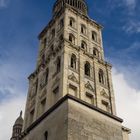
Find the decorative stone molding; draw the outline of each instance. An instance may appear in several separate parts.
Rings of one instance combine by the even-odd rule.
[[[92,98],[95,96],[89,92],[86,92],[86,96]]]
[[[56,86],[58,83],[59,85],[60,78],[56,77],[54,80],[52,88]]]
[[[101,91],[101,96],[103,96],[105,98],[109,99],[109,95],[106,93],[104,89]]]
[[[41,100],[45,97],[47,93],[46,89],[42,91],[39,96],[40,100]]]
[[[88,90],[94,91],[94,89],[90,83],[89,81],[85,84],[85,88],[90,89]]]
[[[79,82],[75,76],[73,72],[72,74],[68,76],[68,79],[76,83],[80,83]]]
[[[35,103],[35,98],[31,100],[29,105],[29,109],[32,110],[33,107],[34,109]]]

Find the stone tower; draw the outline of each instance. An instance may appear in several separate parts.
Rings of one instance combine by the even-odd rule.
[[[36,68],[34,72],[29,77],[29,89],[27,99],[24,122],[22,138],[24,140],[128,140],[128,134],[130,130],[122,126],[123,120],[116,116],[115,100],[113,91],[111,71],[112,66],[104,60],[104,53],[102,39],[102,26],[88,16],[88,8],[85,0],[57,0],[54,5],[53,10],[53,15],[52,19],[39,35],[40,46]]]
[[[21,138],[21,133],[23,125],[22,111],[21,110],[20,115],[15,122],[14,126],[13,127],[13,131],[12,136],[10,140],[20,140]]]

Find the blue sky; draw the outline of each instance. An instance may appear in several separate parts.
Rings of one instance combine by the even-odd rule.
[[[45,27],[51,18],[52,7],[55,0],[0,0],[0,123],[2,127],[2,121],[7,121],[7,127],[4,128],[10,131],[9,133],[2,134],[4,136],[0,136],[0,140],[8,139],[11,132],[9,128],[18,114],[20,108],[24,108],[23,105],[25,101],[28,86],[28,82],[27,77],[35,68],[39,43],[37,37],[43,27]],[[133,104],[132,109],[136,111],[135,114],[140,113],[140,111],[137,107],[140,103],[140,85],[139,87],[140,79],[139,77],[140,73],[140,63],[139,65],[140,57],[140,11],[139,4],[140,6],[140,1],[136,0],[87,0],[89,7],[89,16],[96,21],[104,26],[103,33],[103,38],[105,53],[106,60],[112,63],[114,67],[113,72],[114,82],[116,93],[118,93],[116,96],[118,111],[120,115],[121,113],[123,118],[128,118],[131,113],[127,107],[128,104]],[[129,123],[134,119],[132,115],[130,120],[128,120],[128,125],[133,129],[137,123]],[[131,137],[135,140],[138,140],[138,133],[135,129]],[[9,110],[9,113],[12,109],[12,117],[8,118],[6,115]],[[126,100],[126,108],[120,109],[123,104],[123,100]],[[128,109],[129,113],[123,114],[122,112]],[[122,93],[127,93],[121,98]],[[137,98],[138,99],[137,104],[134,104]],[[12,106],[13,107],[10,111],[8,108]],[[130,101],[130,96],[134,100]],[[4,131],[1,127],[0,131]]]

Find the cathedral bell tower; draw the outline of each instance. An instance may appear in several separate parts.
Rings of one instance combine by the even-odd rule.
[[[53,10],[53,16],[51,20],[38,36],[40,42],[39,51],[36,68],[34,72],[29,77],[29,87],[26,106],[23,130],[22,139],[25,140],[100,140],[128,140],[129,129],[122,126],[123,120],[116,116],[116,112],[115,101],[112,82],[111,70],[112,66],[104,60],[104,53],[102,39],[102,26],[88,16],[88,7],[85,0],[57,0],[54,5]]]

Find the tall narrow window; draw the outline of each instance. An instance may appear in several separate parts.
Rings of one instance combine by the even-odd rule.
[[[73,34],[69,34],[69,41],[74,44],[75,44],[75,38]]]
[[[74,1],[76,0],[73,0],[73,7],[74,5]]]
[[[47,43],[47,38],[44,38],[42,41],[43,48],[45,48]]]
[[[97,42],[97,33],[94,31],[92,31],[92,40]]]
[[[71,27],[75,27],[75,22],[74,18],[71,17],[69,20],[69,24]]]
[[[40,113],[44,113],[46,105],[46,97],[45,99],[41,101],[41,106],[42,112]]]
[[[30,113],[30,125],[33,121],[34,117],[34,108]]]
[[[55,29],[52,29],[51,37],[54,38],[55,36]]]
[[[44,66],[45,62],[45,55],[43,54],[41,59],[42,59],[41,65],[42,63]]]
[[[85,50],[87,49],[87,45],[83,40],[81,43],[81,48]]]
[[[48,132],[47,130],[44,134],[45,140],[48,140]]]
[[[81,32],[82,34],[86,34],[86,29],[85,25],[82,24],[81,27]]]
[[[84,67],[85,73],[86,76],[90,76],[90,63],[88,62],[85,63],[85,69]]]
[[[104,74],[103,70],[100,69],[99,72],[99,81],[101,84],[105,84]]]
[[[72,7],[72,0],[70,0],[70,4]]]
[[[35,94],[37,94],[38,86],[38,78],[35,83]]]
[[[76,55],[72,54],[71,59],[71,68],[77,69],[76,68]]]
[[[46,75],[45,82],[47,85],[48,81],[49,71],[49,69],[46,70]]]
[[[64,20],[62,18],[60,21],[60,29],[63,28],[64,24]]]
[[[61,61],[60,57],[57,58],[56,67],[56,71],[57,73],[60,72],[61,66]]]

